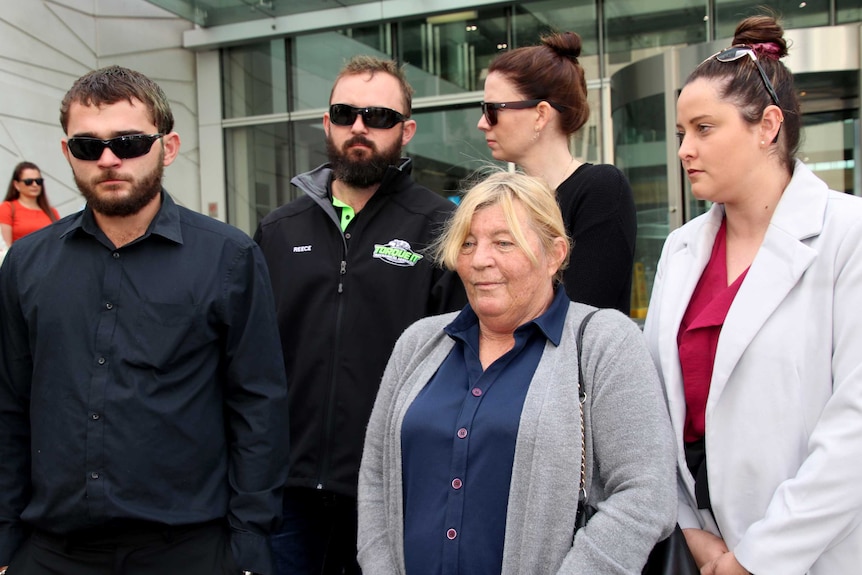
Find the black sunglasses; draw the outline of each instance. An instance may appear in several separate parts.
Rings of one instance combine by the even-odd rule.
[[[361,115],[364,125],[369,128],[382,129],[389,129],[406,120],[407,116],[389,108],[381,107],[356,107],[345,104],[331,104],[329,111],[330,120],[334,125],[345,126],[351,126],[355,123],[357,116]]]
[[[107,139],[102,139],[87,137],[72,137],[67,140],[67,145],[70,153],[77,159],[88,161],[97,161],[102,155],[106,147],[119,159],[129,159],[139,157],[148,153],[155,141],[164,136],[164,134],[133,134]]]
[[[748,55],[754,63],[759,73],[765,87],[773,101],[780,109],[781,107],[777,94],[772,84],[759,61],[754,49],[748,46],[740,45],[742,46],[733,46],[719,52],[711,57],[722,63],[733,62]]]
[[[22,182],[27,186],[29,186],[35,183],[40,186],[42,186],[44,181],[43,178],[26,178],[24,179],[18,180]]]
[[[489,125],[492,126],[496,125],[498,121],[497,110],[510,109],[526,109],[536,107],[542,102],[546,102],[555,109],[560,112],[564,111],[565,107],[543,99],[533,99],[529,100],[495,103],[485,102],[481,102],[481,109]]]

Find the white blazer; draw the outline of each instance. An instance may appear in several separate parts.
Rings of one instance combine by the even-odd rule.
[[[718,343],[706,409],[706,445],[710,493],[716,521],[694,504],[694,481],[685,464],[682,435],[686,409],[676,339],[683,314],[709,258],[725,210],[719,205],[669,235],[659,262],[645,328],[648,345],[664,384],[679,451],[680,491],[679,523],[683,528],[698,527],[722,536],[743,566],[756,575],[846,575],[862,573],[862,315],[862,199],[833,191],[798,160],[791,180],[775,210],[763,242],[728,313]]]

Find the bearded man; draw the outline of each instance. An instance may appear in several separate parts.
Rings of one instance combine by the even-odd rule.
[[[270,282],[259,246],[236,228],[176,205],[162,185],[162,172],[178,155],[180,144],[167,98],[159,86],[138,72],[115,66],[91,72],[76,81],[61,103],[62,148],[86,203],[86,208],[15,242],[0,271],[0,561],[11,572],[32,575],[193,575],[273,573],[268,534],[279,523],[287,460],[286,386]]]
[[[305,195],[264,217],[255,236],[267,259],[275,295],[289,394],[291,458],[284,500],[284,524],[272,540],[278,575],[359,574],[356,558],[356,490],[365,429],[388,357],[398,336],[408,325],[425,316],[460,309],[466,301],[460,279],[431,263],[422,251],[431,243],[455,205],[411,180],[412,160],[401,157],[402,149],[416,133],[416,123],[411,116],[412,89],[396,62],[359,55],[348,62],[337,77],[330,96],[330,107],[322,119],[330,162],[291,180]]]

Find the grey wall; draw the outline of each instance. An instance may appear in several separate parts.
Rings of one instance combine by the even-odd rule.
[[[60,141],[64,134],[59,125],[59,105],[64,95],[75,79],[93,69],[116,64],[140,71],[159,83],[170,99],[176,122],[175,127],[182,140],[180,157],[166,170],[165,185],[179,203],[197,211],[201,210],[195,54],[182,48],[183,32],[194,26],[142,0],[0,0],[0,184],[4,196],[14,165],[25,159],[39,165],[46,180],[46,191],[51,202],[63,216],[80,209],[83,203],[73,181],[71,170],[61,152]]]

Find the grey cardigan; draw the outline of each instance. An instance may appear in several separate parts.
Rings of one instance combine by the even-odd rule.
[[[675,523],[677,504],[675,471],[676,459],[666,402],[640,330],[631,320],[615,310],[604,310],[595,315],[585,331],[583,357],[587,401],[585,407],[588,500],[599,510],[572,541],[578,499],[581,439],[577,392],[576,331],[591,306],[571,303],[559,348],[548,342],[527,393],[520,420],[507,510],[502,575],[603,574],[639,574],[654,543],[668,535]],[[407,329],[398,341],[386,369],[367,430],[359,480],[358,503],[358,559],[365,575],[404,575],[401,427],[407,408],[443,362],[455,343],[442,330],[457,315],[453,313],[422,319]]]

